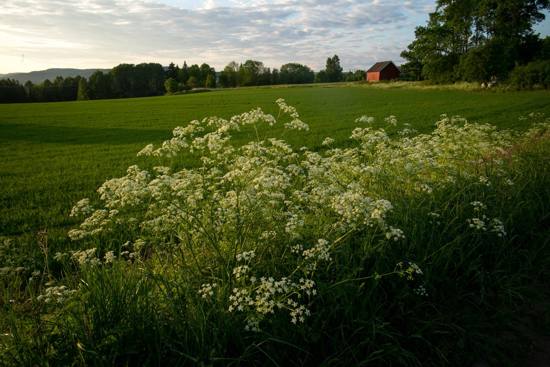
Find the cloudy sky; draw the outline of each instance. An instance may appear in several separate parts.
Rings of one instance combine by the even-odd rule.
[[[263,61],[267,66],[278,67],[285,62],[301,62],[317,70],[323,67],[327,57],[338,53],[345,69],[367,68],[373,61],[391,59],[400,63],[399,53],[413,39],[415,26],[424,24],[433,7],[436,0],[180,0],[3,0],[0,9],[0,73],[31,71],[55,67],[96,68],[109,68],[120,63],[158,62],[167,65],[171,60],[180,65],[185,59],[189,64],[206,62],[220,70],[231,60],[241,62],[251,58]],[[550,34],[550,20],[536,28],[544,34]]]

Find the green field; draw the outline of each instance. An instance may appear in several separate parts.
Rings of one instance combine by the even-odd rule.
[[[0,105],[0,340],[0,366],[70,365],[279,366],[429,366],[514,365],[538,366],[524,361],[536,357],[536,346],[550,334],[550,225],[550,117],[550,92],[475,91],[446,88],[394,88],[343,84],[334,86],[249,88],[154,98],[61,103]],[[172,128],[211,115],[227,118],[258,107],[276,116],[277,124],[269,129],[255,113],[229,122],[215,120],[178,130],[178,137],[168,144],[177,155],[136,157],[136,153],[149,143],[158,144],[171,137]],[[310,131],[289,130],[281,126],[296,117],[291,106],[273,103],[281,97],[297,110]],[[495,125],[466,124],[460,119],[441,118],[441,114],[460,115],[473,122]],[[355,119],[366,115],[376,118],[372,125]],[[68,217],[74,203],[88,196],[75,207],[76,218]],[[93,192],[102,184],[101,199]],[[145,170],[129,169],[135,163]]]
[[[159,142],[169,137],[174,127],[184,125],[191,120],[213,115],[226,117],[258,107],[272,113],[276,112],[275,99],[282,97],[297,108],[303,119],[312,126],[310,132],[289,135],[284,137],[296,146],[305,145],[314,148],[319,146],[323,138],[329,135],[344,144],[355,124],[354,120],[361,115],[375,116],[378,122],[391,115],[423,132],[429,131],[441,114],[460,115],[474,122],[491,123],[503,128],[522,128],[518,118],[532,112],[550,112],[550,92],[477,92],[454,90],[386,89],[357,86],[335,87],[249,88],[181,96],[57,103],[0,105],[0,235],[18,236],[46,229],[53,234],[62,235],[73,222],[67,216],[74,201],[88,196],[106,179],[122,175],[128,166],[137,162],[136,153],[146,144]]]

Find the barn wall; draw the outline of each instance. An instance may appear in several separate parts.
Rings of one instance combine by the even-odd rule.
[[[399,70],[395,67],[391,65],[382,70],[380,77],[380,80],[393,80],[399,78],[400,74]]]
[[[368,72],[367,75],[367,81],[379,81],[380,79],[380,72]]]

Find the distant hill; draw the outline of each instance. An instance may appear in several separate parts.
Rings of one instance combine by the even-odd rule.
[[[100,71],[107,72],[111,69],[83,69],[61,68],[54,68],[41,71],[36,71],[25,73],[18,73],[0,74],[0,79],[14,79],[18,81],[23,84],[29,80],[34,83],[40,83],[47,79],[52,80],[59,76],[64,77],[62,78],[81,76],[87,78],[92,75],[96,71]]]

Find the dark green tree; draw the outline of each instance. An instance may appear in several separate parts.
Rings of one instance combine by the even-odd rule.
[[[199,86],[204,86],[204,81],[202,78],[202,74],[199,65],[195,64],[193,64],[188,68],[189,77],[187,81],[187,85],[189,85],[189,80],[191,77],[194,78],[193,83],[194,86],[191,88],[201,87]]]
[[[533,25],[544,19],[544,10],[550,9],[550,0],[438,0],[436,10],[430,14],[428,24],[415,30],[415,39],[401,55],[408,61],[404,66],[404,70],[415,79],[422,77],[437,82],[450,82],[463,78],[470,80],[486,80],[489,73],[491,77],[505,78],[516,63],[523,64],[534,58],[537,53],[537,40],[533,36]],[[496,65],[484,65],[488,62]]]
[[[357,70],[355,71],[350,71],[344,74],[344,79],[346,82],[350,82],[359,81],[365,80],[366,76],[366,72],[363,70]]]
[[[544,38],[541,43],[541,48],[537,58],[544,60],[550,60],[550,36],[548,36]]]
[[[260,83],[266,80],[265,74],[268,74],[268,70],[261,61],[251,60],[247,60],[244,64],[240,65],[239,70],[239,85],[244,86],[249,86],[260,85]]]
[[[423,79],[422,71],[423,67],[423,63],[418,54],[411,50],[409,45],[409,49],[402,52],[401,57],[409,61],[401,65],[401,74],[400,78],[404,80],[415,81],[419,81]]]
[[[294,84],[313,83],[314,79],[314,72],[307,66],[297,63],[287,63],[289,64],[282,65],[280,71],[279,76],[279,80],[281,84]]]
[[[235,87],[239,85],[239,66],[234,60],[228,64],[220,74],[219,82],[222,87],[226,88]]]
[[[27,94],[24,87],[16,80],[8,79],[0,79],[0,103],[4,103],[27,102]]]
[[[280,77],[280,73],[278,69],[274,68],[272,71],[271,76],[271,84],[274,85],[281,84]]]
[[[80,78],[78,84],[77,100],[88,100],[89,98],[87,82],[85,78]]]
[[[338,82],[343,80],[343,70],[340,64],[340,60],[338,56],[336,55],[335,55],[331,58],[327,58],[325,71],[326,73],[328,83],[329,82]]]
[[[325,70],[322,70],[317,73],[316,73],[314,82],[317,83],[324,83],[328,82],[328,78],[327,74]]]
[[[179,67],[172,62],[171,62],[167,68],[166,71],[166,79],[172,78],[173,79],[177,79],[179,71]]]
[[[168,78],[164,83],[164,85],[166,92],[170,94],[174,93],[178,91],[178,82],[176,79],[172,78]]]
[[[186,83],[189,77],[189,70],[188,66],[184,60],[183,66],[179,69],[176,80],[177,79],[179,83]]]
[[[215,88],[216,86],[216,75],[211,73],[212,74],[208,74],[206,79],[205,86],[207,88]]]
[[[88,90],[90,99],[100,99],[113,98],[114,96],[112,85],[112,78],[111,73],[104,73],[101,71],[95,71],[90,77],[88,81]]]
[[[200,77],[199,82],[202,87],[208,87],[206,84],[210,75],[210,82],[212,86],[210,86],[210,88],[215,88],[216,73],[214,68],[210,67],[210,65],[203,63],[200,67]]]
[[[197,78],[194,76],[190,76],[186,84],[188,88],[193,89],[193,88],[197,88],[199,86],[199,82]]]

